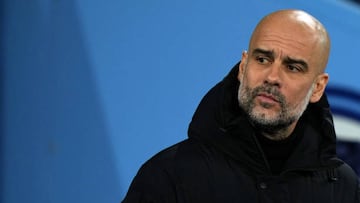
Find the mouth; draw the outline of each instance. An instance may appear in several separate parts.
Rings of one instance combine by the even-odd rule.
[[[266,93],[260,93],[256,96],[259,98],[261,102],[270,103],[279,103],[279,101],[274,95]]]

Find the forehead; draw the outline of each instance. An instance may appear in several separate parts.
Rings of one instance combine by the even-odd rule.
[[[277,56],[282,57],[288,57],[295,58],[303,60],[311,66],[317,66],[318,57],[321,57],[320,45],[319,44],[316,35],[308,30],[303,28],[304,27],[289,24],[273,23],[269,23],[265,26],[259,27],[253,34],[249,47],[249,53],[258,48],[271,51]]]

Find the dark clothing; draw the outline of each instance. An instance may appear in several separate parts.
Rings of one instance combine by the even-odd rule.
[[[316,202],[346,203],[359,202],[359,189],[357,176],[349,166],[336,157],[336,138],[332,118],[325,94],[318,103],[310,104],[300,120],[296,129],[289,139],[283,142],[289,142],[290,148],[279,142],[279,151],[274,150],[276,144],[261,139],[248,120],[246,115],[239,106],[237,98],[239,83],[237,79],[238,68],[237,64],[225,79],[212,88],[201,101],[194,115],[189,127],[187,139],[160,152],[143,165],[134,179],[125,198],[122,203],[176,202],[181,203],[195,202],[244,203],[273,202],[305,203]]]
[[[271,140],[262,135],[258,133],[256,135],[257,138],[268,162],[271,170],[274,175],[279,175],[282,171],[285,164],[295,147],[300,143],[303,136],[303,122],[304,121],[300,120],[295,129],[293,133],[287,138],[283,140]]]

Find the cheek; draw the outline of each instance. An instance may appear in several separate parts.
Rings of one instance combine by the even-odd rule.
[[[253,88],[254,87],[260,86],[262,83],[262,81],[260,77],[259,77],[260,75],[255,73],[251,71],[246,71],[243,76],[242,79],[243,80],[242,83],[246,86]]]
[[[310,99],[306,97],[310,94],[309,91],[311,91],[311,87],[304,87],[302,88],[296,88],[290,89],[286,92],[288,92],[285,96],[288,103],[293,106],[296,106],[302,103],[306,99]]]

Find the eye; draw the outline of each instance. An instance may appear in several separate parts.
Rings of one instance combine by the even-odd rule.
[[[294,65],[288,65],[287,68],[289,71],[294,72],[303,72],[303,69],[301,67]]]
[[[264,64],[264,65],[272,62],[267,58],[262,56],[258,56],[257,58],[256,56],[256,61],[260,64]]]

